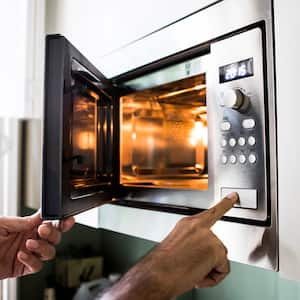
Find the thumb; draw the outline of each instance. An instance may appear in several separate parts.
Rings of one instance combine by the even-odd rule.
[[[43,221],[40,214],[40,210],[37,211],[37,212],[30,216],[24,217],[29,220],[29,222],[33,228],[34,227],[40,225],[42,222]]]
[[[19,232],[31,230],[35,227],[42,223],[41,216],[40,218],[40,213],[38,210],[38,212],[30,216],[26,217],[2,217],[0,222],[0,226],[5,229],[9,232]]]

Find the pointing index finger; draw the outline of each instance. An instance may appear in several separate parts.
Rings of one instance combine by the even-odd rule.
[[[214,225],[220,218],[224,216],[224,214],[228,211],[236,204],[239,199],[239,197],[237,193],[233,192],[224,198],[217,204],[216,205],[209,209],[204,213],[205,217],[205,222],[208,227],[210,227]]]

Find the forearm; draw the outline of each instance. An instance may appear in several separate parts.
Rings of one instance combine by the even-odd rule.
[[[139,299],[148,300],[158,299],[161,300],[169,300],[173,297],[173,292],[171,286],[168,282],[167,276],[159,269],[155,265],[155,258],[150,254],[142,260],[125,274],[120,281],[113,286],[101,299],[104,300],[141,300]]]

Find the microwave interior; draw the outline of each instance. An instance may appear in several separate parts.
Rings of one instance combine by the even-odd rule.
[[[106,92],[95,84],[94,74],[76,59],[72,59],[72,71],[71,75],[72,87],[71,101],[72,109],[72,124],[70,128],[72,160],[70,172],[71,192],[71,199],[81,198],[88,193],[116,183],[120,186],[144,189],[155,189],[208,191],[208,129],[206,83],[206,74],[198,69],[191,71],[188,66],[197,66],[201,57],[181,61],[173,65],[164,67],[164,62],[159,69],[142,76],[121,82],[117,85],[119,94],[115,98],[111,96],[112,92]]]
[[[161,84],[145,88],[127,89],[119,99],[119,126],[118,135],[120,139],[119,148],[120,166],[119,164],[120,184],[124,186],[145,188],[204,190],[208,190],[208,167],[207,150],[208,146],[206,89],[205,74],[204,73],[164,82],[167,80],[160,80]],[[72,188],[71,197],[75,199],[82,196],[91,189],[97,190],[105,184],[112,183],[113,171],[112,165],[113,119],[113,108],[110,97],[99,91],[74,69],[85,68],[74,60],[73,65],[73,78],[72,101],[73,105],[71,134],[72,142],[72,159],[71,176]],[[168,69],[159,71],[165,73]],[[180,66],[186,65],[184,61]]]
[[[207,190],[208,186],[207,145],[208,147],[206,93],[205,74],[195,75],[142,90],[133,92],[120,98],[120,184],[127,186],[135,186],[151,188],[161,188]]]

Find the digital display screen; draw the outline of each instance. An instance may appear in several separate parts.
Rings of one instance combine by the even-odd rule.
[[[249,58],[249,59],[244,60],[226,65],[219,68],[219,79],[220,83],[224,83],[230,81],[252,76],[254,75],[253,64],[253,58]]]

